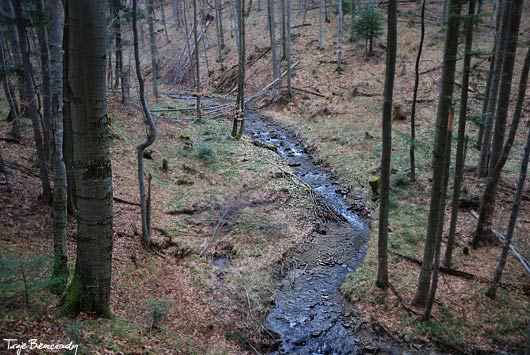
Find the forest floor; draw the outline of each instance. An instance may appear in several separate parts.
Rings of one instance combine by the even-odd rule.
[[[149,253],[140,244],[135,145],[142,139],[142,114],[136,104],[122,106],[115,94],[109,94],[108,107],[112,121],[113,183],[115,200],[112,308],[113,320],[96,320],[86,313],[71,321],[54,317],[58,298],[45,289],[52,247],[50,209],[42,204],[30,123],[26,119],[21,144],[0,140],[0,148],[9,172],[10,193],[5,185],[0,185],[0,237],[2,249],[0,333],[21,339],[33,336],[45,342],[68,339],[80,344],[79,354],[238,354],[263,352],[274,342],[263,325],[281,276],[292,266],[294,248],[314,234],[313,203],[305,188],[281,172],[290,168],[272,151],[254,146],[248,136],[237,142],[229,137],[230,121],[205,118],[197,122],[182,111],[156,112],[159,136],[145,170],[152,175],[154,239],[161,248]],[[442,274],[432,321],[419,322],[420,309],[410,306],[420,268],[396,253],[421,259],[429,199],[430,161],[443,41],[438,22],[439,3],[427,11],[428,27],[422,63],[417,124],[417,181],[410,184],[408,153],[410,130],[408,120],[393,122],[393,167],[390,224],[390,279],[395,291],[384,294],[374,287],[376,265],[377,201],[366,201],[373,223],[365,262],[344,284],[341,291],[362,316],[367,329],[378,323],[392,340],[412,354],[432,343],[449,352],[519,353],[524,342],[530,311],[528,275],[511,253],[496,301],[484,296],[500,253],[500,245],[491,245],[475,250],[467,247],[476,223],[468,211],[476,206],[485,182],[472,174],[478,156],[472,142],[468,151],[465,185],[468,207],[460,212],[453,268],[476,275],[473,281]],[[351,203],[357,190],[369,194],[369,178],[378,175],[381,147],[380,125],[384,74],[384,37],[376,42],[375,57],[365,58],[363,43],[344,43],[344,72],[335,72],[336,46],[336,15],[324,27],[324,49],[318,49],[318,10],[310,10],[302,27],[302,16],[295,11],[293,30],[293,58],[300,59],[292,85],[299,89],[291,101],[278,105],[268,97],[256,104],[310,147],[314,157],[352,191],[347,197]],[[408,114],[412,94],[414,62],[419,34],[419,20],[414,3],[400,3],[398,70],[395,97]],[[524,132],[519,134],[502,178],[494,221],[494,227],[502,233],[507,223],[520,162]],[[223,63],[215,63],[214,28],[208,29],[208,75],[203,92],[213,92],[223,72],[236,63],[235,49],[227,53]],[[249,56],[269,46],[265,21],[265,11],[252,11],[247,26]],[[514,244],[523,253],[530,251],[530,200],[526,187]],[[481,54],[474,61],[470,108],[474,116],[478,113],[487,62]],[[266,55],[249,69],[248,92],[256,92],[271,80],[270,55]],[[490,51],[489,17],[476,37],[477,51]],[[170,69],[176,44],[165,45],[161,51],[163,67]],[[184,109],[164,96],[152,109]],[[73,266],[75,251],[75,220],[71,219],[69,243]],[[8,137],[9,123],[0,120],[0,137]],[[468,131],[473,143],[477,128],[470,122]],[[169,92],[185,89],[167,84],[162,89]],[[529,34],[530,21],[523,21],[522,34]],[[527,99],[523,127],[527,127],[529,108]],[[164,158],[170,163],[168,171],[161,170]],[[521,49],[515,72],[521,71]],[[229,46],[235,48],[228,35]],[[530,13],[527,3],[524,14]]]

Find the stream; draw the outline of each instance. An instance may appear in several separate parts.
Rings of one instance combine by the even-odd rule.
[[[315,164],[307,151],[294,136],[265,117],[254,112],[248,115],[246,133],[253,138],[278,147],[278,153],[294,170],[297,176],[311,186],[337,215],[345,220],[341,222],[329,222],[312,236],[309,241],[300,246],[294,256],[301,262],[288,272],[274,297],[275,307],[267,317],[266,326],[280,336],[278,349],[270,354],[296,354],[300,355],[329,354],[339,355],[356,354],[363,351],[357,347],[359,340],[354,337],[354,328],[358,328],[360,324],[355,325],[351,312],[343,307],[344,300],[338,291],[347,274],[355,270],[362,260],[366,252],[369,229],[365,222],[349,209],[341,189],[331,174]]]
[[[269,354],[312,355],[320,354],[341,355],[372,353],[396,354],[394,348],[389,348],[370,336],[366,346],[366,339],[359,340],[356,336],[362,325],[360,316],[345,301],[339,290],[347,275],[356,270],[363,259],[366,252],[369,233],[369,226],[360,217],[350,210],[345,197],[344,187],[338,184],[331,173],[316,164],[307,149],[293,134],[270,119],[256,111],[248,110],[245,122],[245,134],[253,139],[277,146],[277,152],[293,169],[295,174],[315,191],[338,218],[333,221],[319,221],[315,231],[293,252],[294,265],[283,278],[281,285],[274,296],[274,307],[266,319],[266,327],[279,337],[277,345]],[[213,107],[220,103],[218,99],[205,98],[202,103]],[[194,97],[184,95],[170,94],[171,98],[188,100]]]

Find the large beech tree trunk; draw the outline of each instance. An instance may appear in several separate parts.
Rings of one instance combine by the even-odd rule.
[[[68,10],[70,37],[69,49],[70,65],[68,79],[72,97],[71,108],[74,145],[74,170],[76,183],[77,205],[77,255],[74,275],[64,295],[63,302],[63,311],[74,316],[80,312],[91,312],[103,316],[110,316],[110,307],[113,220],[112,199],[112,174],[109,143],[109,122],[106,107],[106,45],[107,41],[106,24],[106,0],[94,0],[92,1],[70,1]]]

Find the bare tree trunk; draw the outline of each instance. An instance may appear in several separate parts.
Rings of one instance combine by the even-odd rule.
[[[444,262],[445,267],[451,267],[452,253],[455,242],[456,230],[458,215],[458,206],[459,202],[461,185],[463,180],[463,173],[465,162],[465,152],[464,148],[466,137],[465,133],[466,129],[466,121],[468,101],[468,91],[470,71],[470,67],[472,56],[472,46],[474,22],[475,0],[470,0],[468,4],[468,15],[465,22],[465,29],[466,37],[462,79],[462,83],[460,103],[459,122],[455,170],[450,227]]]
[[[530,66],[530,46],[529,51],[526,56],[519,85],[519,90],[516,104],[513,115],[510,131],[504,145],[502,154],[493,171],[488,177],[486,187],[482,197],[478,221],[472,244],[473,248],[477,248],[481,242],[485,240],[491,228],[491,221],[494,211],[497,187],[502,171],[510,152],[520,122],[528,78],[528,74]],[[520,9],[520,0],[514,0],[515,7]]]
[[[153,94],[158,101],[158,54],[156,33],[154,29],[155,14],[154,13],[154,0],[147,0],[147,4],[148,22],[150,38],[151,62],[152,72],[151,72],[153,88]]]
[[[19,109],[17,104],[15,95],[10,84],[9,77],[9,67],[8,69],[6,54],[3,36],[0,33],[0,68],[5,74],[3,81],[3,86],[6,98],[9,104],[10,110],[10,114],[13,120],[18,119],[19,113]]]
[[[237,15],[239,32],[238,33],[239,50],[238,57],[238,75],[237,79],[238,83],[237,100],[237,107],[238,111],[234,118],[232,132],[232,137],[237,140],[240,139],[244,131],[245,107],[244,93],[245,75],[245,35],[244,0],[237,0]]]
[[[52,153],[53,139],[53,128],[50,89],[50,74],[49,69],[50,63],[49,54],[48,33],[46,25],[49,20],[45,7],[44,0],[37,1],[39,21],[37,28],[37,32],[40,50],[41,74],[42,80],[42,88],[41,88],[43,104],[42,109],[42,118],[44,145],[44,149],[47,165],[51,167],[53,159]]]
[[[63,120],[62,116],[63,88],[63,56],[62,49],[63,39],[64,17],[62,2],[61,0],[49,0],[47,9],[49,16],[49,37],[50,59],[50,93],[52,104],[52,110],[54,153],[55,176],[54,180],[53,219],[54,257],[54,264],[52,276],[54,280],[54,291],[61,294],[66,286],[69,274],[68,265],[67,230],[67,185],[66,168],[63,157]]]
[[[498,103],[495,116],[495,123],[491,154],[489,164],[489,174],[492,174],[502,152],[504,142],[507,120],[514,66],[517,47],[520,23],[522,6],[517,6],[517,0],[513,0],[512,3],[508,22],[506,30],[507,31],[506,38],[507,43],[503,55],[503,59],[501,79],[499,89],[499,94]]]
[[[77,208],[76,184],[74,170],[74,151],[71,108],[70,104],[73,101],[72,96],[72,90],[68,80],[69,76],[70,60],[69,50],[70,46],[70,26],[68,16],[70,0],[64,0],[64,22],[65,22],[63,34],[63,113],[63,153],[67,177],[67,206],[70,214],[75,215]]]
[[[168,35],[166,19],[165,12],[165,7],[164,0],[160,0],[160,8],[162,19],[162,23],[164,28],[164,32],[166,37],[166,41],[169,42],[171,42],[169,37]]]
[[[418,305],[425,305],[428,298],[433,267],[433,259],[435,252],[436,235],[443,216],[440,210],[445,204],[443,197],[444,169],[446,157],[447,131],[449,114],[452,106],[457,51],[460,22],[460,13],[462,5],[461,0],[449,0],[449,7],[450,13],[448,17],[444,53],[444,57],[438,103],[436,126],[437,127],[433,151],[433,174],[430,206],[427,230],[424,249],[422,265],[415,297],[413,302]]]
[[[171,0],[171,2],[173,13],[174,22],[176,27],[178,28],[181,26],[182,22],[180,14],[180,0]]]
[[[287,35],[286,24],[286,14],[285,1],[287,0],[279,0],[279,8],[280,30],[280,41],[281,47],[280,62],[284,59],[286,58]]]
[[[503,60],[506,41],[510,5],[512,0],[505,0],[502,5],[498,32],[497,33],[495,59],[494,69],[492,76],[488,102],[488,109],[484,117],[485,121],[481,147],[479,164],[477,168],[477,171],[480,176],[485,177],[488,173],[488,169],[490,161],[491,135],[492,137],[493,124],[495,121],[495,114],[499,90],[499,84],[502,76],[503,68]]]
[[[279,63],[279,59],[277,54],[276,33],[275,23],[274,6],[273,0],[267,0],[268,20],[270,34],[271,44],[272,57],[273,73],[273,77],[278,80],[278,95],[282,94],[281,93],[281,76]]]
[[[145,83],[143,75],[141,71],[141,65],[138,41],[137,16],[137,0],[133,0],[132,5],[132,20],[133,34],[134,50],[135,66],[139,87],[141,103],[144,115],[144,122],[147,127],[147,139],[137,146],[138,176],[140,195],[141,214],[142,226],[142,239],[145,246],[150,248],[151,240],[151,224],[146,198],[145,189],[143,156],[144,150],[154,142],[157,134],[155,124],[151,114],[145,92]]]
[[[501,279],[506,262],[510,244],[513,237],[516,223],[518,215],[528,167],[530,152],[530,130],[529,128],[524,150],[524,154],[521,166],[519,178],[509,222],[500,259],[499,264],[495,272],[494,277],[489,289],[486,294],[488,297],[495,298],[498,285]]]
[[[218,51],[218,61],[221,62],[222,60],[222,54],[225,47],[223,30],[222,23],[222,15],[221,0],[215,0],[216,22],[217,37]]]
[[[419,84],[419,69],[420,63],[423,47],[425,35],[425,4],[426,0],[420,0],[421,14],[421,32],[419,46],[415,64],[415,78],[412,103],[410,127],[411,127],[411,140],[409,152],[410,159],[411,179],[412,183],[416,181],[415,156],[416,137],[415,122],[416,112],[417,96]]]
[[[195,47],[194,51],[195,57],[195,63],[196,75],[195,80],[197,96],[196,97],[196,107],[197,119],[201,119],[201,106],[200,95],[201,91],[200,70],[200,64],[199,47],[198,32],[197,25],[198,27],[197,4],[197,0],[193,0],[193,10],[194,18],[193,27],[194,43]]]
[[[381,170],[381,189],[379,219],[378,244],[378,272],[376,284],[379,288],[386,290],[388,287],[388,225],[389,207],[390,179],[392,132],[392,107],[397,47],[397,0],[389,0],[388,5],[386,66],[383,109],[382,122],[382,141]]]
[[[286,48],[285,46],[286,53],[285,53],[287,61],[287,97],[289,100],[292,96],[292,87],[291,83],[292,79],[292,68],[291,61],[292,63],[291,54],[291,0],[283,0],[286,13],[286,21],[285,25],[286,31],[286,40],[285,38]]]
[[[75,272],[63,298],[63,310],[68,314],[74,316],[81,312],[93,312],[100,316],[111,317],[110,303],[112,256],[113,213],[112,206],[112,174],[110,154],[109,123],[106,107],[106,85],[105,78],[107,49],[106,16],[107,12],[106,1],[70,1],[68,9],[70,40],[69,84],[72,91],[71,110],[72,108],[74,145],[77,204],[77,254]]]
[[[338,40],[337,61],[337,66],[336,71],[340,72],[343,70],[342,65],[342,52],[343,30],[343,17],[342,0],[338,0]]]
[[[13,2],[18,32],[21,39],[21,47],[25,76],[25,92],[27,93],[30,100],[26,106],[32,121],[34,136],[39,164],[39,168],[43,191],[42,195],[43,199],[46,204],[51,204],[52,200],[52,193],[48,173],[40,121],[39,115],[37,107],[35,90],[32,75],[32,69],[30,59],[28,43],[28,39],[25,28],[21,5],[17,0]]]
[[[323,30],[323,14],[324,0],[320,0],[319,3],[319,49],[323,49],[323,42],[322,38]]]
[[[452,139],[452,129],[454,113],[454,109],[451,108],[449,115],[446,138],[446,143],[445,160],[443,170],[444,178],[443,176],[442,196],[438,212],[439,214],[438,220],[439,219],[438,227],[435,238],[435,251],[432,278],[431,284],[423,315],[422,320],[426,321],[430,320],[438,284],[439,273],[441,253],[441,243],[443,231],[443,224],[445,209],[450,167]]]
[[[13,60],[16,70],[18,93],[19,91],[20,107],[20,114],[15,117],[12,123],[12,128],[9,135],[19,140],[20,136],[20,116],[26,115],[26,107],[29,101],[25,83],[24,72],[24,67],[21,47],[20,36],[17,27],[13,21],[8,24],[9,31],[9,35],[8,37],[11,43],[13,56]],[[3,0],[4,9],[9,17],[14,18],[15,14],[11,0]]]
[[[230,2],[230,6],[232,21],[232,30],[236,38],[235,43],[236,41],[236,47],[239,54],[240,48],[239,40],[238,33],[239,33],[238,28],[237,12],[235,8],[234,1],[235,0],[229,0]]]

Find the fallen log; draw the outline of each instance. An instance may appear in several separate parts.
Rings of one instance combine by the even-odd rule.
[[[516,258],[520,261],[523,266],[524,269],[529,273],[530,273],[530,262],[523,257],[515,248],[511,243],[509,247],[512,252]],[[505,239],[504,235],[492,228],[491,230],[494,236],[499,239],[502,243],[505,243]],[[471,209],[470,213],[474,218],[478,220],[479,216],[477,212]]]
[[[440,266],[439,270],[442,272],[455,276],[461,277],[467,279],[474,279],[477,277],[474,275],[469,273],[454,269],[445,267],[444,266]],[[415,263],[419,265],[422,265],[422,261],[418,259],[415,257],[407,255],[392,251],[391,253],[407,260]]]
[[[140,206],[140,203],[130,201],[114,196],[113,195],[113,200],[120,203],[136,206]]]

